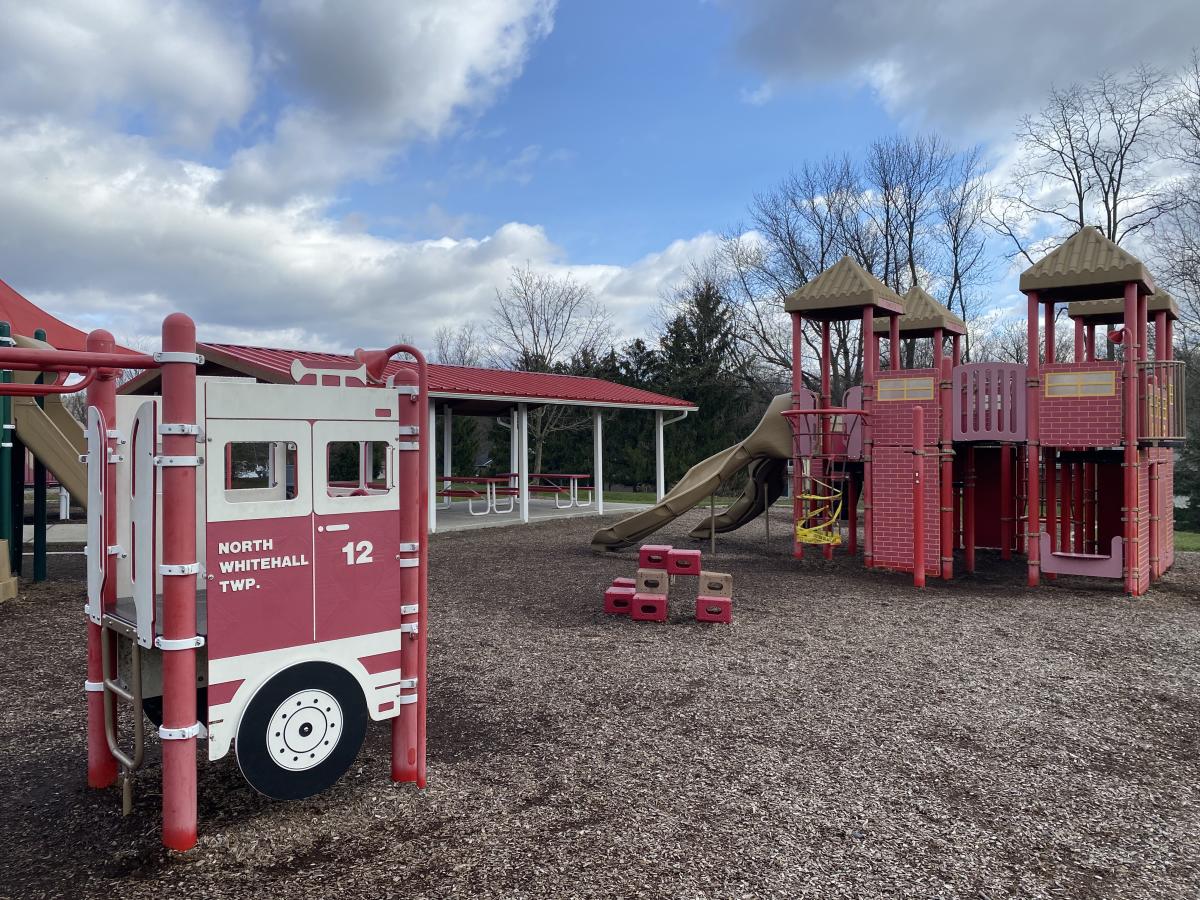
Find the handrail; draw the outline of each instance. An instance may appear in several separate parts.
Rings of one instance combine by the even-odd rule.
[[[1181,360],[1156,360],[1139,363],[1138,439],[1142,441],[1153,442],[1180,442],[1186,439],[1186,428],[1185,363]]]

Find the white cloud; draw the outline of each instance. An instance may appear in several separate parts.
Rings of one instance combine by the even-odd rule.
[[[220,189],[226,198],[239,202],[285,202],[299,192],[324,195],[345,179],[372,176],[403,142],[438,138],[457,123],[460,114],[481,109],[521,72],[532,44],[551,31],[554,0],[458,0],[450,5],[439,0],[363,0],[349,14],[344,4],[314,0],[266,0],[259,19],[265,46],[262,65],[265,75],[281,86],[287,99],[267,138],[236,153]]]
[[[202,4],[185,0],[61,0],[55,4],[20,0],[0,0],[0,58],[3,68],[0,80],[0,109],[25,114],[95,115],[114,120],[135,119],[176,141],[192,145],[205,144],[218,127],[236,125],[253,100],[252,55],[248,39],[227,15],[222,23]]]
[[[1171,69],[1184,61],[1200,33],[1200,5],[1193,0],[1157,0],[1132,6],[1124,0],[976,0],[972,2],[934,3],[923,0],[749,0],[728,6],[744,25],[737,43],[739,55],[773,82],[860,81],[875,90],[892,115],[962,132],[985,133],[1010,130],[1016,115],[1041,102],[1049,85],[1089,79],[1103,68],[1122,70],[1142,62]]]
[[[569,272],[595,290],[624,337],[644,333],[663,288],[717,243],[714,234],[677,242],[628,266],[571,265],[540,227],[510,222],[485,237],[404,242],[374,236],[325,218],[319,206],[297,202],[281,208],[237,208],[210,202],[209,194],[222,173],[218,169],[161,158],[146,139],[102,134],[50,123],[30,126],[11,122],[0,123],[0,219],[22,225],[0,231],[0,258],[6,261],[4,280],[63,319],[84,328],[103,326],[126,338],[155,334],[164,314],[179,308],[197,318],[201,337],[241,342],[342,349],[408,334],[425,344],[439,326],[485,317],[511,266],[527,263],[560,274]]]

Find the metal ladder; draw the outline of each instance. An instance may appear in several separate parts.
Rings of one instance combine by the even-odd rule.
[[[122,816],[129,816],[132,811],[134,773],[143,763],[145,744],[140,648],[135,626],[106,614],[101,620],[101,641],[103,674],[105,736],[110,751],[122,767]],[[133,748],[128,754],[118,744],[116,705],[118,701],[129,704],[133,715]],[[110,677],[109,672],[117,673],[113,654],[121,637],[128,639],[131,645],[130,682],[128,687],[117,677]]]

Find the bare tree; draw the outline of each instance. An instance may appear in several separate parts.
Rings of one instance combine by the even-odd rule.
[[[493,364],[503,367],[534,371],[570,371],[581,359],[596,358],[610,342],[611,326],[608,314],[596,301],[590,288],[575,281],[570,274],[560,277],[537,272],[527,265],[512,268],[506,287],[497,290],[489,330],[496,342],[491,352]],[[572,407],[553,403],[530,411],[530,433],[534,451],[534,472],[541,470],[546,440],[552,433],[586,427],[590,418]]]
[[[478,328],[474,322],[468,321],[456,327],[448,326],[439,327],[435,332],[433,340],[433,360],[441,364],[475,367],[483,365],[485,349],[480,338]]]
[[[1155,169],[1160,157],[1155,151],[1171,98],[1171,81],[1159,71],[1142,65],[1124,77],[1105,72],[1089,83],[1051,90],[1045,106],[1036,114],[1023,118],[1017,136],[1021,143],[1021,156],[1013,171],[1011,184],[997,195],[989,223],[1012,243],[1014,253],[1033,263],[1040,250],[1087,225],[1097,225],[1109,240],[1119,243],[1151,225],[1176,205],[1176,194]],[[1039,222],[1050,222],[1054,232],[1035,245]]]
[[[735,309],[742,374],[754,381],[785,382],[791,365],[791,331],[783,306],[786,296],[847,254],[899,293],[917,283],[958,310],[975,313],[975,290],[985,274],[984,231],[981,218],[986,196],[977,149],[955,154],[937,136],[894,137],[873,143],[861,165],[844,156],[806,164],[771,191],[755,196],[746,223],[727,236],[720,251],[725,293]],[[833,323],[833,394],[861,380],[862,334],[857,321]],[[805,359],[815,361],[820,351],[819,330],[808,326],[802,333]],[[805,364],[805,379],[815,388],[815,366]],[[911,345],[906,354],[916,362]]]

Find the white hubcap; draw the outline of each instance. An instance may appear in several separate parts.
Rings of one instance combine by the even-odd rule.
[[[307,690],[293,694],[277,708],[271,719],[267,736],[267,745],[276,764],[287,770],[298,771],[309,769],[323,762],[336,747],[341,735],[343,723],[342,711],[336,699],[330,694],[321,690]]]

